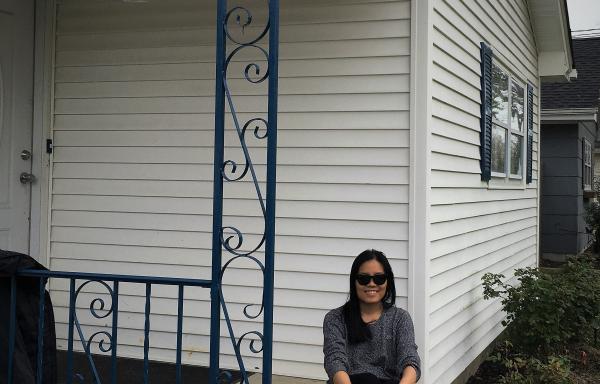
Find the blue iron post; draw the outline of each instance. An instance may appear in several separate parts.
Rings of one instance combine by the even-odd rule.
[[[276,180],[277,128],[278,94],[278,56],[279,34],[279,0],[270,0],[269,5],[269,17],[270,21],[269,40],[269,49],[268,122],[267,175],[267,197],[266,228],[264,288],[263,292],[265,309],[264,318],[263,377],[263,384],[271,384],[272,372],[273,315],[274,299],[274,265],[275,229]]]
[[[249,383],[241,350],[243,340],[248,339],[250,352],[263,355],[263,384],[270,384],[272,372],[273,316],[274,291],[275,208],[277,131],[279,11],[279,0],[269,0],[268,5],[268,19],[255,35],[245,35],[244,30],[255,22],[251,10],[243,6],[234,6],[228,9],[226,0],[218,0],[217,13],[217,46],[216,69],[215,123],[213,217],[212,299],[210,384],[219,379],[219,341],[221,308],[239,368],[242,382]],[[263,314],[263,329],[236,335],[232,325],[222,287],[222,279],[230,263],[240,259],[250,260],[258,266],[263,274],[263,286],[262,299],[258,313],[250,314],[247,309],[254,304],[247,305],[242,313],[247,319],[254,319]],[[233,225],[223,226],[223,194],[224,182],[236,182],[241,180],[252,181],[264,220],[264,230],[262,238],[255,244],[245,245],[244,233]],[[238,77],[239,63],[243,63],[243,79],[254,85],[268,81],[268,107],[265,118],[258,116],[244,120],[238,115],[235,95],[230,91],[229,75],[233,72]],[[243,164],[231,159],[224,160],[225,102],[228,107],[244,158]],[[248,137],[254,140],[266,140],[267,163],[266,168],[266,194],[262,189],[252,161],[252,154],[247,144]],[[264,249],[264,262],[254,255],[260,248]],[[229,259],[223,266],[222,261],[223,249],[227,252]],[[267,49],[260,43],[268,38]],[[242,50],[252,56],[238,55]],[[260,342],[260,348],[256,348],[256,342]],[[231,374],[225,373],[225,377],[231,378]],[[229,51],[226,43],[232,44]],[[249,133],[253,127],[253,137]]]
[[[222,246],[221,241],[223,197],[223,187],[222,168],[224,156],[224,129],[225,107],[225,93],[223,84],[226,48],[224,27],[227,5],[227,0],[217,0],[216,47],[215,123],[214,140],[214,165],[213,188],[213,214],[212,247],[211,310],[209,384],[216,384],[219,376],[219,354],[220,332],[220,286]]]

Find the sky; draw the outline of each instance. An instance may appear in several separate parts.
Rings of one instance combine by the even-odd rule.
[[[596,36],[600,36],[600,0],[567,0],[568,4],[570,23],[573,37]]]

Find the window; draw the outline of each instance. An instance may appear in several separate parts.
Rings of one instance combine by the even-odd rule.
[[[592,191],[592,152],[591,143],[587,139],[583,138],[582,153],[583,157],[582,161],[583,165],[583,189],[586,191]]]
[[[522,81],[513,74],[503,68],[499,61],[494,60],[493,50],[482,41],[481,46],[481,126],[480,137],[481,141],[480,152],[481,180],[488,182],[493,178],[500,180],[513,181],[531,183],[533,179],[532,159],[533,155],[533,85]]]
[[[525,138],[525,89],[521,83],[495,63],[492,63],[492,124],[491,171],[493,177],[505,177],[523,179],[523,166]]]

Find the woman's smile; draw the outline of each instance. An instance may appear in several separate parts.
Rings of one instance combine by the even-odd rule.
[[[358,272],[359,279],[361,275],[365,278],[370,278],[366,284],[361,284],[358,278],[355,284],[357,294],[360,304],[367,305],[380,304],[383,299],[384,299],[387,286],[387,281],[384,281],[383,284],[378,285],[374,282],[378,276],[386,275],[382,264],[374,259],[365,262],[361,265]]]

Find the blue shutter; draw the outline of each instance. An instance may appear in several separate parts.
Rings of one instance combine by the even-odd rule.
[[[528,82],[527,89],[527,158],[526,179],[526,183],[532,183],[532,174],[533,140],[533,86]]]
[[[490,47],[481,41],[481,112],[480,155],[481,179],[488,182],[491,178],[491,155],[492,115],[492,63],[493,53]]]

